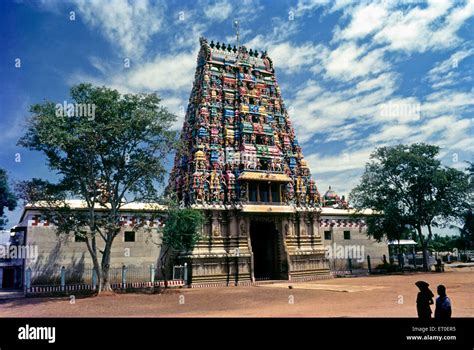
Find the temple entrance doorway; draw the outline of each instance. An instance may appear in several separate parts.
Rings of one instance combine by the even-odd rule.
[[[274,221],[251,221],[250,226],[250,235],[253,257],[253,273],[255,280],[286,279],[288,278],[288,274],[287,263],[282,242],[281,233],[276,229]]]

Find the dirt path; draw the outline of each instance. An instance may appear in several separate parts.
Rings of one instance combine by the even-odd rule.
[[[255,317],[270,316],[363,317],[417,317],[415,304],[417,289],[414,284],[418,280],[426,280],[435,294],[437,284],[445,284],[453,305],[453,317],[474,317],[474,268],[462,268],[440,274],[433,273],[351,278],[339,278],[331,280],[300,283],[279,283],[271,286],[192,289],[176,290],[164,295],[126,294],[103,297],[77,298],[73,304],[69,298],[38,298],[16,299],[0,301],[0,317],[82,317],[86,316],[99,317],[125,316],[130,317],[149,317],[230,316]]]

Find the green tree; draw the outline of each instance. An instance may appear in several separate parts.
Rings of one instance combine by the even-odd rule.
[[[17,205],[17,199],[14,193],[10,189],[8,181],[8,177],[6,171],[0,168],[0,229],[4,229],[4,228],[8,221],[5,215],[5,209],[11,211],[15,209]]]
[[[402,145],[378,148],[371,155],[371,161],[367,164],[360,184],[353,189],[350,196],[353,206],[359,210],[369,207],[384,216],[386,220],[392,220],[391,216],[395,210],[399,227],[410,226],[415,230],[423,251],[423,267],[428,270],[428,246],[433,236],[432,228],[445,224],[450,221],[458,219],[468,205],[467,201],[470,191],[468,176],[462,172],[452,168],[442,166],[440,161],[436,158],[439,152],[439,147],[421,143],[422,144]],[[422,233],[425,228],[429,232],[426,234]]]
[[[166,273],[170,252],[185,253],[183,254],[189,253],[201,238],[200,232],[204,221],[204,217],[201,211],[190,208],[179,208],[174,204],[170,204],[168,207],[167,216],[163,230],[162,241],[163,250],[161,250],[160,261],[160,266],[162,275],[165,280],[165,286],[167,286],[167,282]]]
[[[410,230],[404,222],[399,209],[396,205],[388,205],[383,213],[381,212],[376,212],[365,218],[367,225],[367,235],[379,241],[386,239],[391,241],[396,240],[407,239],[410,234]]]
[[[431,241],[430,242],[429,246],[428,246],[430,250],[437,252],[442,252],[449,251],[453,248],[451,248],[452,243],[451,242],[452,238],[447,236],[441,236],[438,234],[434,234]]]
[[[47,159],[49,168],[59,176],[59,182],[53,183],[39,179],[21,183],[19,188],[24,198],[29,202],[44,203],[44,213],[55,225],[58,233],[79,235],[84,239],[99,280],[99,292],[111,290],[109,275],[111,250],[114,240],[121,231],[120,212],[124,205],[133,202],[155,203],[158,197],[156,186],[162,184],[166,173],[164,162],[175,143],[176,134],[170,129],[176,117],[160,105],[160,99],[154,94],[121,94],[117,91],[104,87],[95,87],[89,84],[80,84],[72,87],[70,93],[74,106],[86,107],[92,114],[78,113],[78,108],[67,113],[50,101],[31,106],[32,116],[28,123],[26,134],[19,140],[19,144],[32,150],[43,152]],[[67,201],[72,198],[82,200],[85,211],[72,210]]]
[[[466,248],[474,247],[474,216],[472,208],[473,200],[472,194],[474,193],[474,163],[470,162],[467,162],[469,165],[467,169],[469,176],[470,189],[469,206],[463,214],[462,218],[463,226],[461,230],[461,236],[466,242]]]

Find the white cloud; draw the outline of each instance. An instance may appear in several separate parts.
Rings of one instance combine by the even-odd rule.
[[[474,15],[474,2],[470,0],[463,6],[453,7],[453,3],[449,1],[429,1],[426,8],[416,6],[408,10],[400,10],[391,12],[384,25],[373,37],[376,43],[387,44],[390,50],[399,50],[409,52],[424,52],[428,50],[439,50],[446,48],[454,47],[461,42],[456,33],[464,23],[466,19]]]
[[[293,45],[289,42],[285,42],[278,44],[269,46],[268,51],[269,55],[273,60],[274,66],[288,73],[292,73],[299,70],[301,67],[312,65],[315,60],[320,54],[322,50],[322,46],[319,46],[308,43],[303,44],[299,46]]]
[[[314,153],[306,156],[305,158],[312,169],[320,173],[331,172],[338,172],[342,171],[360,169],[369,159],[370,155],[374,150],[366,147],[365,149],[345,150],[335,155],[322,155],[319,153]]]
[[[431,86],[435,89],[443,88],[457,84],[462,80],[472,80],[469,67],[464,67],[467,69],[461,69],[461,62],[466,58],[474,54],[474,47],[469,49],[462,49],[454,53],[447,59],[441,62],[439,62],[428,72],[427,79],[433,85]]]
[[[474,149],[474,141],[470,135],[470,129],[472,126],[470,120],[452,115],[444,115],[439,117],[433,118],[422,122],[415,126],[401,125],[383,125],[377,134],[372,134],[368,141],[377,145],[385,144],[422,142],[435,144],[443,148],[445,153],[449,150],[461,150],[465,152],[472,152]]]
[[[433,47],[453,47],[462,41],[457,35],[457,31],[462,27],[466,20],[474,16],[474,0],[467,0],[464,6],[459,6],[453,9],[450,14],[446,18],[445,25],[438,30],[433,33],[432,39],[432,43]]]
[[[371,46],[382,45],[391,51],[416,52],[424,52],[428,50],[438,50],[455,47],[462,42],[457,33],[467,20],[474,15],[474,0],[469,0],[465,2],[432,0],[425,2],[416,2],[376,1],[372,2],[364,1],[361,5],[354,2],[342,2],[325,4],[328,14],[342,9],[344,17],[350,18],[348,24],[343,28],[337,27],[334,34],[333,41],[337,42],[343,40],[357,40],[371,36]]]
[[[388,73],[383,73],[373,78],[366,79],[361,81],[357,83],[356,87],[356,91],[360,93],[382,88],[384,87],[393,89],[396,81],[396,75],[392,72],[386,72]]]
[[[71,82],[76,82],[80,79],[98,84],[105,83],[123,92],[131,92],[135,93],[142,92],[152,92],[156,91],[161,92],[178,92],[191,91],[196,65],[196,60],[197,52],[183,52],[176,55],[156,56],[154,60],[148,63],[135,67],[132,66],[129,71],[125,69],[114,75],[109,75],[103,80],[91,76],[76,74]]]
[[[270,40],[266,38],[267,37],[262,34],[258,34],[250,40],[246,41],[243,45],[250,48],[254,48],[252,47],[264,49],[267,48],[270,41]]]
[[[204,13],[207,18],[217,22],[221,22],[226,20],[230,15],[232,12],[232,5],[226,0],[221,0],[223,1],[218,1],[211,5],[212,4],[210,4],[204,8]]]
[[[390,64],[384,60],[384,49],[377,49],[369,51],[367,46],[358,46],[352,42],[348,42],[342,44],[332,51],[322,61],[328,77],[343,80],[349,80],[360,77],[376,74],[386,70],[390,67]]]
[[[298,88],[294,98],[287,101],[287,106],[293,106],[293,112],[290,116],[296,129],[298,139],[303,143],[308,141],[316,133],[324,133],[324,139],[319,141],[328,142],[334,140],[344,140],[357,139],[357,135],[365,132],[365,127],[371,124],[380,122],[380,105],[391,99],[396,87],[397,75],[390,72],[360,81],[351,87],[328,89],[314,80],[309,80]]]
[[[310,17],[314,14],[316,9],[323,8],[325,14],[329,13],[333,13],[337,11],[342,10],[346,8],[354,5],[354,0],[298,0],[298,4],[290,9],[294,12],[296,17],[307,15]]]
[[[407,138],[410,133],[411,128],[410,126],[401,124],[395,125],[387,124],[389,125],[384,126],[380,132],[374,133],[369,137],[368,141],[372,143],[385,142],[383,141],[389,140],[399,142]]]
[[[148,93],[157,92],[162,99],[162,105],[166,107],[178,116],[178,120],[173,127],[181,129],[184,113],[187,107],[187,100],[192,88],[196,66],[197,51],[183,52],[177,54],[159,55],[155,57],[153,61],[147,63],[139,66],[132,65],[130,69],[123,69],[117,73],[110,69],[100,78],[96,76],[80,73],[76,73],[70,76],[68,83],[72,85],[81,82],[89,82],[95,85],[105,85],[111,88],[116,89],[122,93]]]
[[[432,93],[426,96],[421,107],[422,117],[434,117],[446,114],[459,114],[473,110],[474,102],[474,91],[466,92],[451,90],[440,90]]]
[[[163,19],[163,9],[158,4],[145,0],[130,1],[124,0],[108,0],[104,1],[94,0],[75,0],[79,12],[79,16],[86,24],[95,28],[99,28],[102,33],[111,44],[119,47],[123,54],[130,58],[140,57],[145,52],[146,46],[149,42],[154,34],[158,33],[162,27]]]
[[[135,91],[171,90],[178,90],[185,89],[191,91],[192,84],[194,76],[194,71],[196,67],[196,62],[197,52],[183,52],[176,55],[173,54],[165,56],[159,55],[151,62],[137,67],[125,75],[120,75],[118,79]]]
[[[374,3],[367,5],[363,4],[357,7],[352,13],[352,20],[348,26],[343,30],[336,31],[334,38],[337,40],[343,39],[348,40],[364,38],[366,36],[374,32],[383,26],[388,16],[388,12],[386,7],[389,2],[385,3]]]
[[[98,71],[103,74],[107,73],[111,68],[110,64],[102,59],[96,56],[92,56],[88,58],[92,66]]]
[[[295,16],[299,16],[303,15],[307,13],[311,13],[314,9],[322,6],[327,4],[327,1],[323,0],[298,0],[296,7],[291,8],[291,11],[293,11],[295,15]]]
[[[172,39],[172,42],[170,43],[171,51],[175,51],[180,52],[183,50],[196,49],[199,47],[199,38],[204,35],[204,34],[207,29],[206,25],[200,23],[196,23],[189,21],[184,25],[175,30],[176,32]]]
[[[340,153],[329,155],[324,155],[320,153],[315,153],[309,154],[304,158],[307,160],[311,170],[312,176],[315,180],[321,194],[324,194],[330,185],[339,195],[348,195],[351,190],[359,183],[363,170],[364,166],[369,160],[370,155],[374,149],[366,148],[362,149],[343,149]]]

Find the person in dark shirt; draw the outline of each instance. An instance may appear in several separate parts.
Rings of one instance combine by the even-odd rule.
[[[439,296],[436,300],[435,317],[435,319],[445,320],[446,319],[450,319],[451,317],[452,311],[451,306],[451,302],[449,298],[446,294],[446,289],[444,285],[439,285],[437,288],[437,292]]]
[[[419,281],[414,284],[419,288],[420,291],[417,296],[417,301],[416,299],[418,317],[421,319],[427,319],[431,318],[432,311],[430,305],[434,304],[433,303],[433,299],[434,295],[430,289],[428,283],[423,281]]]

